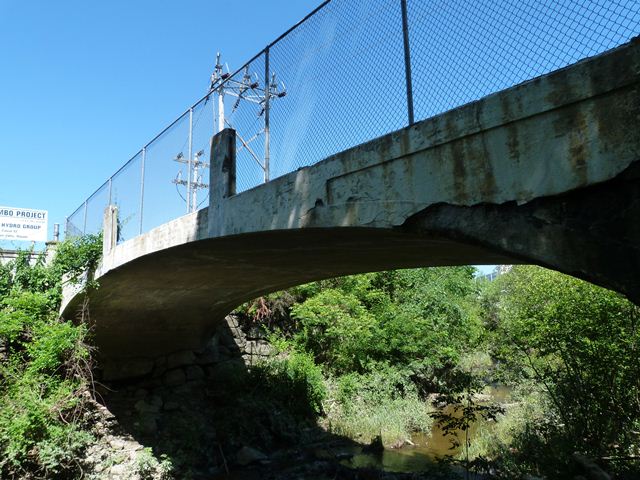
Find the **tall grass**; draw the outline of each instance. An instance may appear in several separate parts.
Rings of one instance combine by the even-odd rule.
[[[428,403],[420,399],[415,387],[399,372],[392,368],[384,368],[373,373],[363,374],[349,374],[336,379],[329,380],[329,398],[325,407],[326,416],[324,420],[325,427],[337,434],[346,436],[362,443],[370,443],[376,436],[380,435],[385,446],[400,445],[411,438],[412,433],[419,432],[430,433],[433,421],[429,414],[433,410]]]

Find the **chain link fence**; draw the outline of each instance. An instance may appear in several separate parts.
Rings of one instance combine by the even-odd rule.
[[[415,0],[328,0],[235,72],[226,74],[221,65],[208,93],[146,145],[66,219],[66,237],[101,231],[104,208],[111,203],[119,207],[119,241],[129,239],[175,218],[208,205],[210,137],[222,127],[233,127],[237,133],[237,191],[241,192],[353,146],[430,117],[623,44],[640,33],[640,1],[634,0]]]

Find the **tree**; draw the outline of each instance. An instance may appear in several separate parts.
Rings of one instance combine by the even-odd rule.
[[[495,355],[521,376],[530,376],[542,385],[550,401],[550,412],[544,421],[532,426],[527,435],[521,436],[520,441],[528,444],[529,452],[538,452],[540,464],[544,470],[544,456],[556,458],[560,463],[576,450],[594,457],[622,457],[636,453],[640,415],[640,369],[637,356],[640,337],[637,326],[639,309],[619,294],[559,273],[532,266],[519,266],[498,280],[502,290],[499,306],[499,322],[494,349]],[[548,473],[557,475],[560,470]]]

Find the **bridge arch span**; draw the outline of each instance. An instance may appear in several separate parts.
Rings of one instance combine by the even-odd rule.
[[[239,304],[264,293],[321,278],[377,270],[438,265],[536,263],[612,288],[640,304],[640,155],[640,42],[634,41],[619,48],[366,143],[237,195],[235,191],[235,141],[233,130],[222,131],[212,141],[209,207],[170,222],[116,246],[117,208],[109,207],[105,213],[103,262],[96,274],[101,286],[89,296],[97,346],[104,358],[114,359],[161,354],[201,346],[217,322]],[[72,313],[80,297],[67,294],[63,312]]]

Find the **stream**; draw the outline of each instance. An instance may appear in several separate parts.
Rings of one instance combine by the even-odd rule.
[[[423,478],[427,477],[412,477],[416,473],[433,472],[438,460],[446,456],[459,454],[462,448],[451,449],[451,437],[444,434],[435,422],[429,433],[415,433],[411,439],[412,445],[406,445],[400,448],[386,448],[380,453],[367,452],[365,447],[353,443],[321,444],[303,454],[299,452],[293,455],[284,451],[274,454],[266,464],[252,466],[226,474],[211,477],[222,480],[260,480],[264,478],[288,480],[299,479],[327,480],[361,478],[380,478],[375,472],[384,472],[394,479]],[[509,399],[510,389],[498,386],[490,389],[480,403],[488,402],[505,403]],[[491,422],[479,421],[472,425],[469,432],[472,441],[478,430],[493,427]],[[357,469],[364,474],[371,471],[375,476],[354,477],[353,472]],[[458,430],[457,435],[461,445],[464,444],[464,432]],[[449,472],[458,471],[459,467],[446,467]],[[445,412],[452,413],[451,407],[445,407]],[[341,473],[340,468],[346,469]]]
[[[465,435],[463,431],[457,431],[456,435],[460,446],[452,449],[451,436],[445,436],[443,432],[435,422],[429,434],[419,433],[413,434],[411,440],[414,445],[407,445],[397,449],[386,449],[380,454],[363,452],[361,447],[355,447],[349,452],[353,457],[342,462],[346,466],[354,468],[372,468],[392,472],[417,472],[426,470],[438,460],[448,455],[455,456],[462,451]],[[504,403],[509,399],[510,389],[503,386],[494,386],[489,388],[487,401],[499,403]],[[483,421],[478,421],[471,425],[469,432],[471,442],[479,429],[492,428],[494,423]],[[452,407],[445,407],[445,413],[452,413]]]

